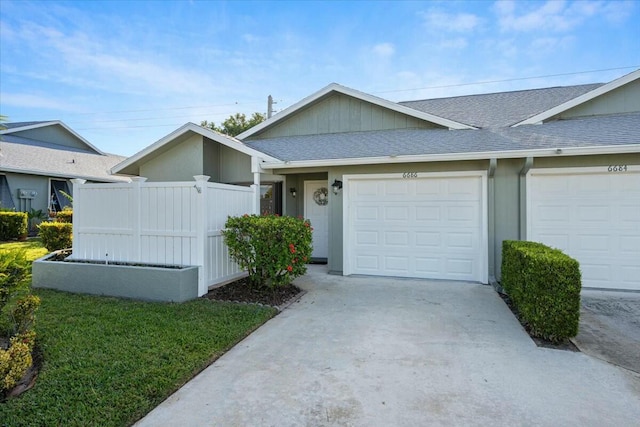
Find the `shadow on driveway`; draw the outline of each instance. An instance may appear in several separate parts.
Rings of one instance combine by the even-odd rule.
[[[605,291],[595,291],[583,290],[581,297],[582,305],[579,332],[574,342],[581,351],[592,356],[640,374],[640,293]]]

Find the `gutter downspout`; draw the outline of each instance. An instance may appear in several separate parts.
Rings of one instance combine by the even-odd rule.
[[[526,212],[527,208],[526,199],[526,177],[533,165],[534,159],[533,157],[526,157],[524,165],[519,175],[519,211],[520,215],[519,224],[519,240],[526,240],[527,217]]]
[[[488,253],[494,258],[488,261],[493,261],[493,272],[489,271],[489,283],[493,285],[496,283],[495,273],[496,269],[495,263],[498,258],[496,252],[495,220],[495,213],[496,209],[495,202],[495,182],[494,177],[497,166],[497,158],[491,158],[489,163],[488,174],[488,231],[489,235],[488,244]]]

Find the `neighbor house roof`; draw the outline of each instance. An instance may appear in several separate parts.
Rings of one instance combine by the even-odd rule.
[[[602,84],[587,84],[575,86],[558,87],[484,94],[400,102],[399,104],[421,111],[428,112],[479,128],[510,126],[592,91],[597,88],[603,86]]]
[[[573,153],[615,153],[640,151],[640,113],[630,113],[620,115],[596,116],[551,122],[541,126],[537,125],[458,131],[423,129],[408,129],[283,137],[246,142],[247,145],[280,160],[280,162],[267,162],[263,167],[276,168],[311,166],[323,164],[332,165],[357,163],[357,159],[366,159],[366,163],[385,163],[415,161],[415,156],[425,156],[421,161],[481,158],[505,158],[526,155],[530,152],[539,155],[557,155]]]
[[[87,148],[99,154],[104,154],[104,153],[76,132],[61,121],[56,120],[54,121],[43,121],[21,122],[2,123],[2,124],[6,129],[0,130],[0,135],[6,135],[49,126],[60,126],[71,134],[87,146]]]
[[[298,112],[309,107],[332,94],[339,93],[413,117],[427,121],[451,129],[469,129],[473,126],[462,123],[427,112],[412,108],[343,86],[336,83],[332,83],[311,95],[305,98],[269,119],[253,127],[237,136],[238,139],[244,140],[249,137],[257,135],[267,128],[271,127],[283,121]]]
[[[109,173],[110,168],[122,161],[125,157],[108,154],[101,154],[49,144],[10,134],[3,134],[0,143],[0,171],[11,172],[67,178],[80,178],[95,181],[101,181],[112,182],[126,180],[127,178],[114,176]]]

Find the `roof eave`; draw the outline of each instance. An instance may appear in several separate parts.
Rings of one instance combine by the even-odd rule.
[[[513,125],[510,127],[517,127],[522,125],[539,124],[552,117],[591,100],[597,97],[607,93],[636,80],[640,78],[640,69],[639,69],[590,91],[586,93],[552,108]]]
[[[452,161],[478,160],[533,157],[552,157],[586,155],[621,154],[640,153],[640,144],[630,144],[626,145],[581,147],[563,147],[528,150],[492,151],[480,152],[413,155],[388,156],[353,158],[274,162],[265,162],[260,165],[264,169],[282,169],[361,165],[377,164]]]
[[[3,166],[0,170],[0,172],[6,172],[51,177],[58,178],[71,179],[75,178],[84,179],[89,181],[110,182],[123,182],[127,177],[125,176],[116,176],[112,177],[106,176],[97,176],[77,174],[66,174],[48,171],[33,169],[23,169],[7,167]]]

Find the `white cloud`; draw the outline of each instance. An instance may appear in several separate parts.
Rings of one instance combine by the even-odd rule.
[[[445,39],[439,43],[439,47],[443,49],[463,49],[468,46],[468,42],[466,38],[462,37],[458,37],[456,38],[449,38]]]
[[[576,37],[570,36],[565,36],[563,37],[545,37],[537,38],[532,41],[530,46],[530,50],[534,55],[538,55],[565,49],[571,47]]]
[[[16,107],[33,108],[71,112],[78,112],[77,108],[70,104],[63,102],[58,99],[31,94],[19,93],[13,93],[1,92],[0,97],[3,105]]]
[[[46,58],[53,59],[56,67],[47,71],[45,78],[79,86],[93,87],[114,92],[139,93],[180,93],[200,91],[210,86],[209,78],[203,74],[179,67],[170,63],[167,58],[146,58],[145,52],[139,51],[126,46],[113,45],[103,40],[96,39],[85,33],[66,34],[57,29],[36,24],[31,24],[21,28],[22,39],[29,43],[38,45],[38,49],[33,49]]]
[[[373,48],[373,52],[378,55],[382,57],[388,57],[392,56],[395,52],[395,48],[393,44],[391,43],[382,43],[375,45]]]
[[[609,22],[619,22],[627,17],[633,8],[632,2],[575,1],[571,2],[551,0],[534,9],[522,10],[531,4],[524,2],[517,2],[513,0],[499,0],[494,5],[494,10],[498,18],[498,22],[501,30],[518,32],[537,31],[545,30],[555,32],[565,32],[575,28],[591,17],[604,16]]]
[[[459,32],[470,32],[476,29],[482,20],[476,15],[467,13],[448,13],[432,9],[428,11],[420,13],[428,29],[434,31]]]

